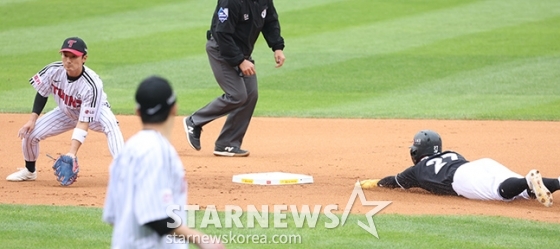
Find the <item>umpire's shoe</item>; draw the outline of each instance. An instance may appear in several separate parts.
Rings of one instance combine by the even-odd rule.
[[[26,168],[21,168],[16,172],[11,174],[5,179],[8,181],[31,181],[36,180],[37,176],[37,171],[33,172],[31,172]]]
[[[534,194],[537,200],[542,204],[547,207],[548,207],[552,206],[553,202],[552,194],[551,193],[546,187],[543,182],[542,177],[539,171],[534,169],[533,169],[526,175],[527,183],[528,181],[529,188]]]
[[[248,152],[250,151],[243,150],[239,148],[234,146],[230,146],[222,147],[216,146],[214,152],[212,153],[216,156],[235,157],[248,157],[250,153]]]
[[[190,117],[186,117],[183,119],[183,123],[184,129],[186,133],[188,141],[191,147],[197,151],[201,149],[200,140],[201,133],[202,129],[200,126],[196,126],[192,120],[192,117],[188,116]]]

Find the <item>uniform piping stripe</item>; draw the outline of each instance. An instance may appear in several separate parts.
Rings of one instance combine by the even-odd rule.
[[[47,71],[51,68],[57,68],[63,66],[62,63],[63,62],[54,62],[46,66],[37,73],[38,74],[41,76],[44,76]],[[32,76],[29,80],[29,83],[32,84],[34,83],[33,78]]]
[[[395,176],[395,180],[398,185],[403,189],[406,189],[399,183],[398,178],[398,174]]]
[[[83,75],[86,80],[86,81],[92,88],[93,96],[93,100],[90,107],[96,107],[96,103],[99,101],[98,96],[98,89],[96,88],[94,80],[91,77],[85,70],[83,74]]]
[[[40,71],[39,70],[39,75],[43,76],[48,69],[56,67],[61,67],[62,65],[63,67],[62,62],[54,62],[46,66]]]
[[[90,86],[92,88],[93,98],[90,107],[96,107],[96,104],[102,100],[98,98],[100,97],[99,96],[98,89],[95,84],[95,82],[87,72],[84,68],[83,76],[86,81]],[[91,117],[87,119],[89,120],[87,121],[91,122],[95,119]]]

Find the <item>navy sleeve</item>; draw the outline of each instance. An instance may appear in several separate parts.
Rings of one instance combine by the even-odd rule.
[[[377,184],[378,187],[391,188],[397,188],[401,187],[397,184],[395,177],[396,176],[388,176],[380,180]]]
[[[237,1],[226,0],[224,1],[220,1],[214,15],[218,16],[213,18],[223,18],[217,22],[213,35],[220,48],[220,54],[229,65],[234,66],[238,66],[244,59],[243,51],[235,44],[233,37],[239,19],[238,15],[241,10]]]
[[[46,105],[48,98],[49,97],[43,97],[38,91],[35,97],[33,105],[32,112],[37,114],[40,115]]]
[[[418,179],[416,175],[416,170],[415,166],[411,166],[402,172],[398,174],[395,178],[396,181],[399,186],[405,189],[407,189],[415,187],[420,187],[420,185]]]
[[[167,224],[168,223],[172,223],[176,222],[171,218],[169,217],[167,218],[150,222],[144,224],[148,226],[156,232],[161,236],[168,234],[172,231],[174,230],[174,228],[170,228]]]
[[[278,15],[275,8],[272,0],[269,3],[269,8],[267,11],[268,13],[262,31],[263,36],[267,42],[268,46],[274,51],[277,50],[284,50],[284,40],[281,34],[280,24],[279,22]]]

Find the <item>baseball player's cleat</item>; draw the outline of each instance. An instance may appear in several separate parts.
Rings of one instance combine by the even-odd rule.
[[[187,139],[191,147],[196,150],[201,150],[200,139],[202,128],[200,127],[195,125],[190,116],[188,117],[183,118],[183,123],[184,129],[187,135]]]
[[[216,146],[213,154],[216,156],[236,157],[246,157],[250,155],[249,151],[243,150],[237,147],[231,146],[229,146],[221,148]]]
[[[542,177],[539,171],[534,169],[533,168],[526,176],[526,177],[530,190],[532,190],[536,197],[537,201],[538,201],[545,206],[548,207],[552,206],[553,202],[552,194],[551,193],[546,187],[543,182]]]
[[[37,171],[33,172],[31,172],[26,168],[19,168],[17,172],[11,174],[5,179],[8,181],[31,181],[36,180],[37,176]]]

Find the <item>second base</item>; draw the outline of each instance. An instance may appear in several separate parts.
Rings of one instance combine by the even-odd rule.
[[[261,185],[279,185],[300,184],[304,184],[313,183],[313,177],[308,175],[288,173],[282,172],[266,172],[264,173],[254,173],[234,175],[232,181],[236,183],[248,184]]]

